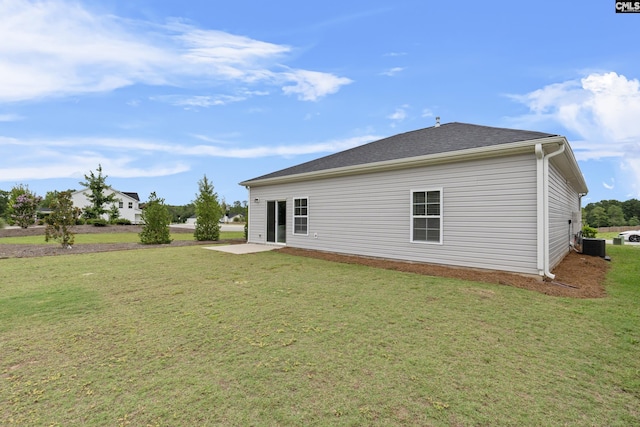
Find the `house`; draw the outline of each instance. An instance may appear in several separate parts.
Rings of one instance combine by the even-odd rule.
[[[540,132],[500,128],[461,123],[436,124],[435,126],[393,136],[242,182],[249,190],[248,242],[272,244],[339,253],[494,270],[553,277],[551,271],[571,249],[572,240],[581,229],[581,198],[589,191],[566,137]]]
[[[133,224],[142,224],[142,211],[138,194],[134,192],[121,192],[110,188],[105,191],[106,195],[115,193],[117,200],[118,198],[117,206],[119,210],[119,218],[128,219]],[[82,209],[92,204],[87,197],[92,192],[87,188],[81,189],[83,190],[74,191],[71,195],[73,206]],[[104,214],[103,218],[108,219],[108,214]],[[105,209],[109,210],[112,206],[105,206]]]
[[[244,215],[240,214],[231,214],[227,213],[220,219],[220,223],[228,224],[230,223],[239,222],[243,222],[244,220]]]

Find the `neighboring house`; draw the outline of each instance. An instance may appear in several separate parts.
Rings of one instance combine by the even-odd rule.
[[[570,250],[572,239],[581,229],[581,198],[589,191],[569,144],[563,136],[538,132],[490,127],[460,123],[449,123],[397,135],[242,182],[249,190],[248,241],[252,243],[279,244],[308,249],[464,267],[498,270],[552,277],[551,271]]]
[[[225,224],[237,222],[243,222],[245,217],[241,214],[237,214],[231,215],[225,214],[220,220],[221,223],[225,223]]]
[[[109,189],[104,191],[107,195],[114,193],[119,200],[116,204],[120,213],[119,217],[127,219],[133,224],[142,224],[142,211],[138,194],[134,192],[121,192],[113,189]],[[71,195],[74,207],[77,207],[83,210],[88,206],[92,206],[87,196],[91,191],[87,188],[73,192]],[[111,205],[103,207],[107,210],[111,209]],[[108,219],[108,214],[104,214],[103,218]]]

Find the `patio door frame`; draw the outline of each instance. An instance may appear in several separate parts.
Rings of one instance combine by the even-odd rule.
[[[286,245],[286,233],[287,235],[286,224],[287,213],[286,206],[286,199],[282,200],[268,200],[267,203],[266,239],[267,243],[281,244]]]

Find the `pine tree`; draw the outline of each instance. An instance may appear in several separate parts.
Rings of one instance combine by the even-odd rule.
[[[196,224],[194,234],[195,239],[199,241],[215,241],[219,240],[220,229],[219,220],[221,216],[221,212],[220,205],[218,201],[217,195],[214,191],[214,186],[210,183],[205,174],[203,179],[198,182],[199,190],[199,194],[194,202],[196,213]]]
[[[79,214],[79,210],[73,206],[73,202],[71,198],[71,191],[65,191],[61,192],[56,192],[55,198],[51,199],[51,214],[46,218],[45,239],[47,242],[52,239],[60,242],[63,248],[69,248],[74,244],[75,236],[71,229],[74,227]]]
[[[171,216],[166,205],[164,203],[164,199],[157,197],[155,192],[152,192],[147,203],[145,205],[142,214],[142,219],[144,223],[142,230],[139,234],[141,243],[146,244],[167,244],[171,242],[169,226],[171,222]]]
[[[86,182],[79,182],[80,185],[88,188],[91,192],[87,195],[87,199],[91,202],[91,206],[89,206],[84,209],[83,216],[88,219],[100,218],[109,211],[105,206],[115,204],[120,201],[113,192],[109,194],[105,194],[105,190],[109,190],[112,188],[106,184],[106,179],[108,176],[102,174],[102,168],[99,163],[96,176],[93,171],[90,171],[89,175],[84,175]]]

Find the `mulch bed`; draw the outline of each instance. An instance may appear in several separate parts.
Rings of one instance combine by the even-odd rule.
[[[125,250],[142,249],[164,247],[175,247],[199,245],[232,244],[244,243],[244,240],[237,239],[213,241],[179,240],[174,240],[170,244],[154,245],[147,245],[136,242],[124,243],[78,244],[67,250],[56,243],[44,244],[2,244],[1,237],[37,236],[42,235],[44,240],[44,227],[36,227],[24,229],[11,228],[7,229],[0,229],[0,259],[7,258],[19,258],[49,256],[90,253]],[[80,225],[73,228],[74,234],[113,233],[138,233],[142,230],[142,226],[130,225],[111,225],[103,227],[97,227],[90,225]],[[188,233],[192,234],[194,229],[171,227],[170,234]]]
[[[447,277],[463,280],[478,281],[522,288],[554,296],[580,298],[597,298],[606,296],[604,285],[605,277],[610,264],[604,259],[571,252],[564,259],[553,271],[556,276],[554,281],[543,281],[534,277],[504,272],[463,268],[454,268],[441,265],[398,261],[307,250],[288,247],[282,247],[280,252],[292,255],[310,257],[336,262],[365,265],[373,267],[432,276]],[[44,235],[44,227],[33,227],[26,229],[0,229],[0,258],[31,257],[74,254],[161,247],[172,247],[211,244],[228,244],[243,243],[243,240],[234,240],[210,242],[194,241],[174,241],[166,245],[145,245],[138,243],[77,244],[71,249],[63,249],[58,244],[26,245],[1,243],[1,238],[7,236]],[[75,227],[74,234],[93,233],[138,233],[143,229],[139,226],[115,226],[99,227],[83,225]],[[193,229],[172,227],[170,233],[193,233]]]
[[[407,262],[339,254],[285,247],[278,251],[288,254],[316,258],[330,261],[362,265],[424,275],[444,277],[512,286],[530,290],[553,296],[581,298],[598,298],[606,296],[604,285],[605,276],[610,264],[603,259],[598,257],[587,256],[574,252],[569,253],[553,271],[556,276],[553,282],[541,280],[535,277],[504,272],[464,268],[456,268],[433,264]]]

